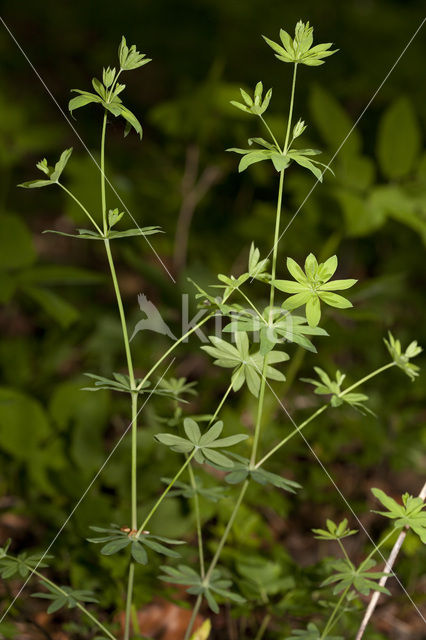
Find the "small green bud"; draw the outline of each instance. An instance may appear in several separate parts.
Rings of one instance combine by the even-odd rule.
[[[306,126],[304,121],[300,119],[299,119],[293,129],[293,137],[294,139],[300,136],[306,130],[307,126]]]
[[[124,214],[124,212],[119,212],[118,208],[116,208],[112,210],[110,209],[108,213],[108,217],[109,227],[112,228],[116,223],[120,221]]]
[[[109,88],[112,84],[114,80],[116,72],[115,68],[112,68],[108,67],[107,69],[103,68],[103,83],[106,88]]]

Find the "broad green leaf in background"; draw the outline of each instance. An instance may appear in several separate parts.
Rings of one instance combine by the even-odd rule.
[[[393,102],[383,116],[379,125],[377,144],[377,155],[383,175],[391,180],[396,180],[405,176],[412,170],[422,144],[420,128],[413,108],[409,100],[402,96]]]
[[[27,267],[33,264],[36,258],[36,255],[31,234],[25,223],[16,216],[8,213],[1,213],[1,220],[0,245],[0,270],[12,270]]]
[[[335,152],[351,130],[353,124],[347,113],[332,95],[322,87],[315,85],[312,90],[309,100],[310,110],[313,121],[317,128],[322,138],[330,148],[331,152]],[[355,129],[347,139],[338,155],[352,155],[360,152],[361,148],[361,138],[359,132]]]

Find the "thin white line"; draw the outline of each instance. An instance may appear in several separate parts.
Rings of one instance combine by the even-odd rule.
[[[264,380],[295,428],[303,439],[305,443],[316,460],[350,511],[384,562],[388,562],[379,549],[362,523],[328,471],[305,437],[303,433],[299,430],[297,425],[285,407],[282,402],[258,367],[256,367],[260,375]],[[399,585],[406,595],[414,607],[425,624],[426,624],[426,620],[417,606],[395,573],[392,571],[388,574],[396,579]]]
[[[40,565],[78,508],[92,487],[115,452],[132,426],[134,420],[132,420],[121,436],[88,486],[65,520],[34,568],[36,571]],[[2,623],[8,613],[32,577],[32,573],[31,572],[5,611],[0,619],[0,623]],[[157,382],[140,408],[136,415],[136,419],[142,410],[159,384],[166,374],[168,370],[173,363],[175,359],[174,357],[164,372]]]
[[[420,24],[410,39],[397,59],[394,63],[377,89],[369,101],[360,114],[350,130],[345,137],[335,152],[327,166],[322,173],[322,177],[335,159],[350,136],[355,129],[366,112],[401,59],[426,21],[426,16]],[[305,198],[302,203],[292,217],[269,253],[267,258],[271,255],[282,238],[291,225],[302,208],[320,181],[317,179]]]
[[[111,189],[134,223],[162,266],[175,285],[176,281],[147,237],[143,233],[135,219],[117,191],[108,178],[102,170],[97,161],[74,126],[69,118],[62,108],[45,82],[9,28],[2,17],[0,15],[0,20],[38,78],[66,121],[73,131],[90,157],[93,161],[98,169],[105,179]]]

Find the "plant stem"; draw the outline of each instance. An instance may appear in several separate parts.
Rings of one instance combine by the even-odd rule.
[[[200,569],[200,573],[203,580],[205,576],[205,568],[204,557],[203,544],[201,524],[201,520],[199,502],[199,498],[196,485],[194,473],[191,464],[188,468],[191,485],[194,491],[194,500],[196,523],[199,555]]]
[[[265,324],[267,323],[260,312],[254,304],[243,291],[239,288],[237,288],[238,291],[242,296],[248,303],[255,312],[264,325]]]
[[[109,240],[105,238],[104,243],[112,278],[120,317],[122,331],[125,350],[130,383],[131,388],[136,391],[135,384],[134,372],[129,340],[125,313],[122,300],[113,258],[111,251]]]
[[[273,133],[271,129],[261,114],[259,117],[271,136],[278,150],[281,152],[281,149],[276,138]]]
[[[277,254],[279,239],[280,223],[282,203],[283,190],[284,176],[285,170],[281,170],[280,175],[277,204],[276,211],[276,216],[274,236],[274,240],[272,261],[271,278],[270,301],[270,314],[274,303],[275,286],[274,284],[276,273]]]
[[[131,418],[132,422],[131,431],[131,529],[137,529],[137,414],[138,394],[134,392],[131,395],[131,410],[132,414]]]
[[[184,640],[188,640],[191,634],[192,629],[202,602],[202,596],[201,594],[197,596],[197,597],[192,613],[186,632],[184,638]]]
[[[266,460],[274,454],[292,438],[298,433],[306,426],[318,416],[326,410],[330,405],[326,404],[321,407],[300,425],[296,427],[293,431],[270,450],[255,466],[258,468],[263,465]]]
[[[197,449],[195,447],[184,463],[180,468],[165,490],[162,493],[139,528],[137,532],[136,537],[140,536],[144,530],[151,518],[157,510],[160,505],[166,496],[192,459]]]
[[[272,315],[272,310],[274,303],[274,294],[275,288],[274,283],[276,271],[277,253],[279,239],[280,223],[282,203],[284,178],[284,168],[280,174],[276,213],[274,240],[272,263],[272,276],[270,294],[270,319]],[[232,528],[235,518],[247,490],[250,480],[246,480],[243,484],[230,518],[206,574],[205,580],[208,581],[218,561],[229,534]],[[260,435],[266,380],[267,355],[264,356],[262,375],[254,437],[251,455],[251,464],[254,464],[256,456]],[[286,140],[283,153],[286,153],[293,109],[296,79],[297,63],[294,70],[292,87],[286,136]],[[189,637],[195,619],[194,615],[189,625],[185,636],[185,640]]]
[[[83,605],[79,602],[77,602],[76,605],[96,626],[112,640],[116,640],[115,636]],[[32,574],[37,576],[41,581],[55,589],[59,593],[64,596],[68,595],[67,593],[52,581],[37,570],[32,568],[24,563],[23,563],[26,567]],[[7,555],[3,557],[12,557]]]
[[[215,411],[215,412],[209,421],[208,426],[210,426],[210,424],[214,422],[226,400],[228,396],[232,389],[233,382],[231,381],[220,402]]]
[[[168,355],[170,355],[179,344],[180,344],[188,337],[197,330],[211,318],[214,314],[213,312],[209,314],[172,344],[170,348],[161,356],[151,368],[138,385],[137,384],[136,390],[140,390],[143,385],[155,371]]]
[[[293,111],[294,103],[295,90],[297,70],[297,63],[294,64],[293,77],[290,102],[288,121],[287,125],[285,141],[283,150],[284,156],[288,150],[288,145],[291,127]]]
[[[106,211],[106,203],[105,180],[105,140],[106,134],[107,116],[107,112],[105,109],[102,127],[101,142],[101,158],[100,162],[101,178],[101,197],[102,215],[104,234],[106,236],[108,231],[108,227]]]
[[[270,614],[266,614],[259,628],[255,637],[255,640],[261,640],[264,634],[271,619],[271,615]]]
[[[280,174],[276,214],[273,251],[271,277],[270,289],[269,318],[271,320],[274,301],[275,288],[274,284],[276,272],[277,253],[279,238],[280,222],[282,203],[284,176],[284,169]],[[259,394],[259,398],[256,421],[255,428],[255,432],[251,456],[251,464],[255,463],[260,434],[262,420],[264,399],[266,383],[266,374],[268,357],[266,353],[264,357],[261,376],[261,382]]]
[[[391,573],[394,564],[407,534],[408,528],[404,528],[400,533],[394,545],[387,561],[386,562],[384,570],[385,575],[380,579],[379,584],[380,586],[384,587]],[[361,640],[368,625],[369,621],[373,614],[381,594],[376,590],[372,595],[364,616],[355,639],[356,640]],[[426,497],[426,482],[419,495],[424,501]]]
[[[219,559],[224,546],[231,530],[236,517],[238,511],[248,487],[250,481],[246,480],[243,484],[239,495],[224,532],[206,574],[206,581],[208,581]]]
[[[260,467],[270,457],[275,453],[295,435],[298,433],[313,420],[327,409],[332,404],[328,403],[321,407],[300,425],[296,427],[293,431],[276,445],[256,464],[256,468]],[[368,380],[377,375],[392,367],[396,363],[392,362],[381,367],[364,377],[343,391],[340,395],[340,398],[358,387]]]
[[[321,635],[320,640],[322,640],[327,637],[328,632],[330,631],[333,626],[333,622],[340,609],[341,606],[346,596],[350,589],[349,585],[343,592],[336,605]]]
[[[263,412],[264,398],[265,394],[266,382],[267,356],[266,354],[264,357],[261,375],[261,382],[259,394],[259,400],[258,402],[255,429],[253,444],[251,453],[250,464],[254,466],[255,462],[260,435]]]
[[[394,361],[383,366],[369,374],[352,385],[343,391],[339,396],[343,396],[351,391],[361,385],[368,380],[386,370],[396,365]]]
[[[138,394],[135,389],[135,381],[133,364],[130,346],[125,313],[109,240],[105,237],[104,244],[113,283],[120,318],[125,351],[130,385],[132,390],[131,399],[131,518],[131,529],[137,529],[137,414]],[[104,237],[108,232],[106,209],[105,172],[105,144],[107,117],[107,112],[105,111],[103,121],[101,143],[101,196]],[[129,640],[130,626],[133,597],[133,587],[135,566],[131,561],[129,568],[125,613],[125,629],[124,640]]]
[[[101,236],[103,233],[101,229],[96,222],[92,216],[84,206],[73,193],[66,188],[62,183],[58,182],[57,181],[58,186],[62,188],[77,204],[83,211],[90,220],[95,227]]]
[[[129,640],[130,636],[130,630],[131,620],[133,588],[134,582],[135,562],[131,561],[129,566],[128,579],[127,591],[126,600],[125,617],[124,634],[124,640]]]

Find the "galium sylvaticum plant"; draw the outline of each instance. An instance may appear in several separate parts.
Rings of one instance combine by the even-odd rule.
[[[278,184],[275,222],[271,221],[273,244],[271,259],[262,257],[254,242],[250,248],[247,271],[238,276],[219,274],[215,289],[207,292],[195,283],[197,304],[207,311],[201,321],[178,340],[139,378],[134,371],[143,369],[144,363],[134,362],[113,254],[114,241],[125,242],[129,236],[157,234],[158,226],[117,230],[116,226],[125,214],[107,201],[105,167],[106,136],[109,120],[117,118],[125,120],[125,136],[132,128],[142,139],[142,127],[135,115],[122,102],[125,74],[151,61],[122,38],[118,54],[118,66],[103,69],[102,80],[92,79],[93,91],[77,90],[68,107],[72,113],[90,104],[101,112],[100,167],[101,212],[89,211],[63,183],[63,174],[73,149],[65,150],[53,168],[45,159],[36,165],[44,177],[19,185],[31,189],[57,185],[81,207],[92,227],[69,234],[76,239],[103,242],[117,302],[123,337],[127,374],[112,373],[110,379],[91,372],[89,391],[105,389],[129,395],[131,422],[129,517],[128,523],[93,523],[90,540],[104,555],[127,554],[128,566],[124,610],[124,640],[137,633],[133,587],[155,554],[166,557],[159,578],[170,584],[183,585],[194,601],[185,639],[191,638],[197,614],[203,604],[216,614],[224,601],[244,608],[245,601],[228,572],[219,563],[239,509],[253,482],[295,494],[301,488],[297,482],[268,470],[268,462],[279,450],[284,461],[284,446],[323,413],[345,404],[362,413],[368,410],[368,396],[358,389],[372,378],[396,365],[413,380],[419,370],[410,360],[422,351],[414,341],[405,350],[391,334],[385,341],[391,360],[349,386],[345,386],[345,374],[340,371],[329,373],[315,366],[316,377],[305,380],[325,402],[266,452],[261,450],[265,396],[272,391],[269,381],[285,381],[286,368],[296,346],[315,353],[314,341],[329,335],[320,325],[324,308],[349,309],[353,304],[340,293],[355,285],[356,279],[335,279],[339,259],[334,255],[320,263],[313,253],[308,253],[303,265],[287,256],[287,274],[278,260],[284,180],[287,169],[296,165],[310,172],[321,182],[327,166],[317,160],[320,151],[304,147],[298,143],[308,125],[294,116],[297,75],[307,67],[321,66],[334,52],[330,43],[313,45],[313,27],[300,21],[296,25],[294,38],[281,28],[279,43],[264,37],[278,60],[291,66],[292,76],[285,141],[280,141],[268,123],[266,113],[272,97],[272,88],[265,92],[261,81],[257,83],[252,95],[241,89],[241,99],[231,104],[257,120],[266,137],[249,138],[247,147],[228,150],[240,154],[239,172],[258,162],[268,162]],[[304,629],[295,629],[290,637],[308,640],[337,640],[336,627],[343,629],[344,616],[359,610],[359,597],[376,592],[390,593],[379,581],[386,575],[376,564],[382,560],[381,549],[395,531],[409,528],[426,543],[426,513],[422,498],[403,495],[401,505],[378,489],[373,489],[374,496],[383,506],[382,514],[394,525],[358,566],[352,563],[343,540],[355,534],[345,518],[340,524],[327,519],[326,528],[313,530],[317,538],[337,544],[340,557],[330,562],[330,574],[322,584],[329,594],[319,616]],[[206,421],[193,418],[182,410],[181,400],[195,393],[193,384],[183,379],[156,377],[157,369],[188,336],[218,314],[226,320],[222,336],[210,335],[209,344],[201,347],[227,375],[226,392]],[[155,435],[158,445],[176,451],[176,468],[158,489],[158,498],[148,512],[138,495],[137,460],[138,415],[141,407],[153,394],[174,400],[175,410],[168,423],[172,431]],[[7,544],[0,552],[0,570],[3,578],[34,576],[44,589],[32,595],[49,600],[49,614],[65,607],[79,609],[104,638],[118,638],[115,625],[101,612],[93,613],[97,594],[55,584],[45,574],[47,555],[12,555]],[[192,565],[181,564],[179,549],[184,542],[173,538],[173,522],[168,526],[167,536],[150,533],[150,521],[168,495],[178,495],[190,500],[195,514],[198,562]],[[219,415],[229,396],[246,388],[257,399],[253,433],[229,434]],[[220,501],[226,493],[234,492],[232,513],[211,557],[203,539],[200,500]],[[206,465],[224,473],[225,487],[204,487],[196,471]],[[266,288],[268,304],[262,307],[253,295],[253,283]],[[258,640],[275,621],[269,612],[255,633]],[[199,637],[207,638],[209,631],[207,624]],[[252,596],[257,603],[265,602],[257,595]]]

